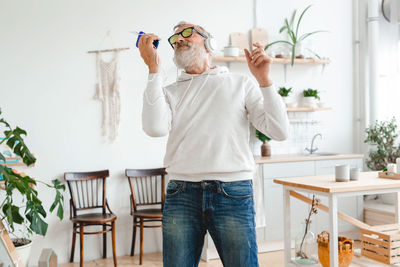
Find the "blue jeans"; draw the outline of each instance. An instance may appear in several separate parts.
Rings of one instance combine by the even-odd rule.
[[[251,180],[232,182],[209,181],[195,182],[190,182],[171,180],[167,186],[166,197],[163,213],[163,259],[164,267],[194,267],[198,266],[203,246],[206,230],[211,235],[223,265],[227,267],[258,267],[257,248],[254,215],[253,189]]]

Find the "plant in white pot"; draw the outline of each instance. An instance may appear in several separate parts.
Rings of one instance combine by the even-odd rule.
[[[367,135],[364,143],[370,144],[370,148],[368,153],[368,157],[365,162],[367,166],[370,170],[376,171],[380,171],[384,170],[389,163],[396,163],[396,159],[400,157],[400,146],[398,140],[399,135],[398,130],[398,126],[394,117],[390,120],[376,121],[368,126],[365,130]]]
[[[317,100],[320,100],[319,91],[315,89],[309,88],[305,90],[303,90],[303,106],[306,107],[313,108],[317,107]]]
[[[286,105],[288,107],[295,107],[296,103],[294,103],[292,99],[289,96],[291,92],[292,94],[292,87],[289,88],[285,87],[279,87],[278,94],[282,97],[283,101]]]
[[[261,151],[261,156],[266,157],[272,156],[271,155],[271,147],[269,143],[268,142],[272,139],[270,138],[258,130],[256,128],[256,137],[262,142]]]
[[[19,173],[5,165],[6,159],[0,150],[0,181],[5,192],[4,199],[0,199],[0,218],[6,230],[13,236],[17,237],[16,230],[16,225],[20,225],[19,230],[23,236],[12,240],[16,247],[21,246],[30,247],[31,240],[27,238],[33,234],[45,235],[47,231],[48,225],[44,220],[47,214],[36,188],[37,183],[41,183],[54,190],[55,198],[49,210],[51,212],[57,209],[57,215],[62,221],[63,217],[63,202],[64,198],[61,191],[65,191],[65,186],[57,179],[52,180],[52,185],[32,178],[22,173]],[[34,164],[36,160],[25,143],[22,136],[27,134],[26,131],[18,127],[13,129],[10,125],[1,115],[0,109],[0,125],[4,135],[0,143],[6,144],[17,156],[21,157],[23,162],[28,166]],[[24,265],[26,265],[29,255],[25,259]],[[3,198],[3,192],[0,192]],[[21,258],[20,252],[17,252]]]
[[[324,32],[319,30],[307,33],[300,34],[299,30],[301,22],[303,17],[307,11],[312,5],[308,5],[302,12],[295,23],[295,19],[297,10],[294,10],[290,19],[285,18],[284,25],[280,28],[279,33],[286,31],[287,33],[288,40],[281,40],[275,41],[267,45],[264,49],[266,50],[277,43],[286,44],[288,45],[291,51],[291,64],[293,67],[295,58],[304,58],[304,52],[305,48],[303,46],[302,42],[309,37],[317,33]],[[309,49],[308,49],[315,57],[320,58],[317,54]]]

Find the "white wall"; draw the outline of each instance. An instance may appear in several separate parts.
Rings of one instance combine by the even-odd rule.
[[[141,125],[141,111],[142,93],[146,83],[147,71],[134,44],[136,37],[128,33],[129,29],[156,33],[163,39],[158,50],[161,56],[163,68],[169,77],[168,81],[173,81],[176,75],[172,60],[172,51],[167,41],[174,25],[181,20],[187,20],[202,25],[214,34],[221,47],[227,44],[229,32],[247,32],[253,25],[252,7],[253,1],[226,0],[222,1],[163,1],[159,0],[139,1],[59,1],[52,0],[30,1],[12,1],[0,0],[0,106],[7,119],[14,125],[18,125],[28,131],[27,142],[38,159],[36,166],[28,170],[30,175],[46,181],[61,177],[65,171],[84,171],[110,168],[111,175],[108,188],[110,206],[117,215],[117,255],[126,255],[130,252],[131,220],[129,213],[128,184],[124,175],[125,168],[144,168],[161,166],[167,138],[150,138],[143,133]],[[298,66],[288,69],[288,84],[299,90],[310,87],[323,89],[333,110],[318,114],[324,123],[324,143],[320,145],[329,151],[351,152],[352,108],[351,4],[349,0],[329,1],[259,1],[258,26],[268,29],[272,39],[278,38],[277,32],[285,16],[289,16],[293,8],[303,8],[311,2],[315,3],[304,21],[304,30],[325,29],[331,32],[312,39],[320,55],[331,57],[332,61],[321,76],[321,68]],[[97,49],[108,29],[116,47],[132,47],[121,55],[121,120],[118,139],[112,144],[104,142],[101,133],[101,103],[93,100],[95,77],[95,56],[85,51]],[[65,220],[60,223],[54,215],[48,216],[49,228],[46,238],[36,237],[30,264],[35,264],[42,248],[51,246],[57,252],[61,263],[69,260],[72,226],[69,220],[68,194],[66,194]],[[145,230],[144,251],[149,252],[161,250],[161,230]],[[85,245],[85,255],[87,260],[101,257],[100,237],[88,236]],[[283,66],[273,66],[272,74],[277,85],[283,85]],[[44,201],[48,207],[52,197],[45,188],[39,187]],[[248,73],[246,65],[232,64],[232,71]],[[100,48],[107,48],[113,43],[107,39]],[[78,260],[78,242],[75,260]]]

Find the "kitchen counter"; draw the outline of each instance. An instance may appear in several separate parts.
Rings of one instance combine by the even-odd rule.
[[[256,156],[254,157],[256,165],[257,164],[277,163],[288,162],[310,161],[325,160],[349,159],[358,158],[362,158],[365,156],[362,154],[346,154],[324,155],[318,155],[312,156],[305,154],[283,154],[279,155],[273,155],[270,157],[266,157]]]

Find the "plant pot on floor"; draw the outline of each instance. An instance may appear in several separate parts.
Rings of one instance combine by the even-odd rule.
[[[17,239],[12,239],[13,243],[16,248],[18,255],[20,258],[25,267],[27,267],[30,255],[31,254],[32,242],[31,240],[25,240],[27,242],[20,242],[25,239],[20,239],[19,238]],[[19,244],[23,244],[24,245],[19,245]],[[28,242],[30,243],[25,243]]]

